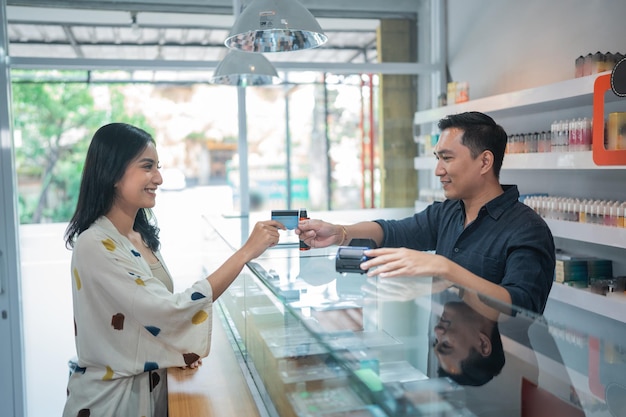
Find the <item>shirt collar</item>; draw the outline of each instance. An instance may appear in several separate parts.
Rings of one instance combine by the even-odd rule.
[[[492,218],[497,219],[512,205],[519,200],[520,195],[518,189],[516,185],[502,185],[504,193],[485,204],[484,207]]]
[[[492,218],[497,219],[506,211],[506,209],[519,200],[519,192],[516,185],[502,185],[503,193],[497,197],[488,202],[481,208],[481,212],[485,210]],[[465,210],[463,201],[459,199],[457,209],[464,211]]]

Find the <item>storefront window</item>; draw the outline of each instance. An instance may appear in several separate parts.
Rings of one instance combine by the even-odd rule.
[[[162,240],[182,238],[171,230],[192,230],[185,218],[198,219],[199,215],[226,214],[240,210],[237,88],[198,82],[198,74],[113,71],[40,71],[12,70],[15,162],[19,205],[26,384],[27,408],[36,416],[38,404],[44,404],[48,412],[60,415],[64,402],[69,360],[75,355],[69,265],[71,252],[65,248],[63,238],[66,225],[75,208],[84,158],[91,137],[98,127],[114,121],[138,125],[156,138],[164,180],[156,209],[163,231]],[[273,87],[246,88],[248,171],[251,211],[305,207],[310,211],[333,209],[358,209],[370,204],[371,171],[369,167],[368,141],[375,138],[375,108],[369,95],[376,95],[375,78],[305,72],[284,74],[285,84]],[[185,272],[202,277],[201,257],[194,267],[183,256]],[[178,254],[172,252],[170,265],[177,261]]]
[[[168,83],[166,74],[148,75],[141,71],[130,75],[125,72],[44,72],[14,71],[15,140],[21,224],[68,221],[75,205],[83,158],[91,135],[100,125],[113,121],[122,121],[137,125],[153,134],[158,144],[164,175],[163,189],[171,190],[207,186],[230,186],[234,197],[232,209],[237,209],[239,198],[239,172],[237,95],[236,88],[190,82],[184,75],[170,76]],[[287,81],[281,86],[248,88],[246,92],[247,133],[251,210],[308,207],[313,210],[340,209],[355,209],[372,206],[375,148],[371,143],[376,140],[375,78],[357,75],[345,76],[317,73],[285,74]]]

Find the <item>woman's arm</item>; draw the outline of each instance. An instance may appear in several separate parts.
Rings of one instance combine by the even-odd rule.
[[[279,234],[278,229],[285,229],[282,224],[274,220],[270,220],[257,223],[248,239],[241,248],[231,256],[218,268],[211,274],[207,278],[213,290],[213,300],[215,301],[239,275],[246,263],[259,256],[268,248],[277,244],[279,240]]]

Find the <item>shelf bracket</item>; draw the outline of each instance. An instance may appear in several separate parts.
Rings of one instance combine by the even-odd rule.
[[[606,150],[604,143],[605,128],[604,100],[606,91],[611,90],[611,74],[605,74],[597,77],[594,83],[593,102],[593,128],[592,151],[593,160],[596,165],[626,165],[626,150]]]

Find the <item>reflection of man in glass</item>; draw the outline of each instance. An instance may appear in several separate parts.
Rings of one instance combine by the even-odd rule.
[[[492,320],[482,315],[462,301],[454,301],[445,303],[443,313],[434,328],[435,334],[434,352],[439,362],[438,375],[449,377],[461,385],[471,385],[476,386],[483,385],[499,374],[505,363],[505,358],[497,321]]]

